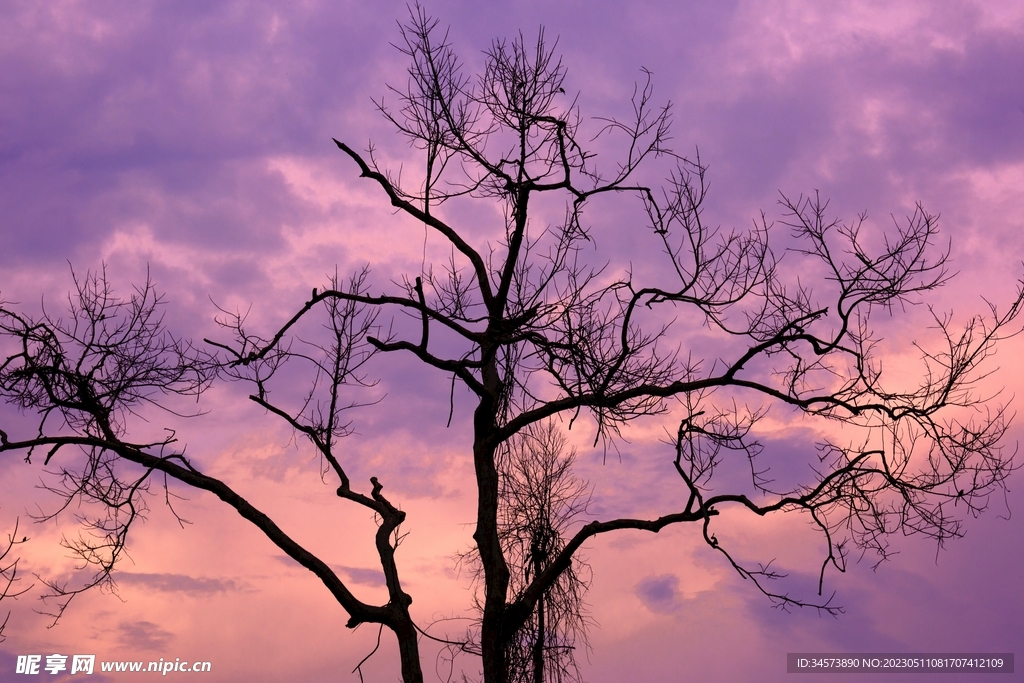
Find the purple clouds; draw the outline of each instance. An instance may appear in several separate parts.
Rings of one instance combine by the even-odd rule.
[[[403,3],[170,3],[159,5],[13,2],[0,12],[0,299],[58,306],[70,282],[67,262],[82,271],[105,262],[123,294],[150,269],[169,302],[166,317],[176,332],[197,338],[216,334],[214,304],[251,311],[252,324],[269,326],[295,310],[337,265],[342,275],[369,261],[380,284],[418,269],[425,250],[422,230],[401,221],[331,142],[332,136],[362,150],[370,139],[395,171],[412,156],[372,104],[404,81],[404,59],[390,46],[407,11]],[[920,201],[940,218],[960,276],[936,298],[960,320],[987,311],[981,295],[1005,307],[1024,268],[1024,14],[1015,3],[819,3],[793,2],[677,3],[431,3],[472,74],[490,40],[545,27],[558,41],[584,116],[623,114],[642,66],[652,70],[656,101],[674,102],[674,144],[684,154],[698,148],[709,168],[711,221],[746,229],[762,210],[778,221],[777,195],[820,191],[846,220],[867,210],[872,231],[887,229]],[[598,683],[641,671],[643,680],[679,681],[681,658],[689,675],[706,680],[785,680],[786,651],[952,650],[1023,651],[1020,515],[999,519],[1022,504],[1012,478],[1009,501],[998,500],[936,559],[933,545],[897,538],[899,556],[872,574],[869,561],[826,579],[848,612],[836,621],[810,613],[780,614],[688,532],[592,546],[593,655],[584,677]],[[17,604],[6,648],[9,653],[135,647],[215,662],[211,680],[341,677],[372,648],[375,632],[345,633],[344,616],[324,589],[206,495],[171,488],[190,499],[174,504],[194,524],[181,530],[158,501],[131,546],[136,565],[121,575],[122,602],[98,593],[73,604],[64,623],[48,632],[27,597]],[[470,544],[473,497],[463,396],[456,395],[453,425],[447,430],[448,380],[401,362],[379,369],[381,408],[356,415],[351,445],[359,477],[380,476],[409,512],[409,536],[402,550],[418,617],[425,622],[469,613],[468,578],[458,575],[452,556]],[[312,453],[229,388],[210,397],[211,415],[177,425],[195,457],[246,490],[363,588],[376,586],[373,552],[341,543],[343,533],[363,541],[374,520],[339,509],[320,482]],[[595,486],[595,510],[646,512],[672,503],[662,431],[651,424],[603,466],[601,452],[581,449],[581,473]],[[801,521],[751,520],[728,529],[750,558],[766,561],[780,553],[798,583],[817,573],[821,548],[801,535]],[[0,519],[6,524],[49,499],[33,488],[40,471],[1,461]],[[53,526],[32,528],[28,569],[51,578],[70,569]],[[1024,377],[1019,338],[998,353],[999,370],[981,390],[1020,396]],[[929,338],[914,309],[884,321],[898,368],[910,342]],[[785,454],[794,426],[774,414],[769,445]],[[602,246],[625,253],[636,246],[628,232],[596,232]],[[379,679],[394,677],[394,652],[376,657]]]

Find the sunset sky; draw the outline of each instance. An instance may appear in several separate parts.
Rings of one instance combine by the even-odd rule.
[[[406,77],[397,23],[409,17],[404,2],[124,2],[8,0],[0,5],[0,299],[32,313],[61,311],[72,275],[103,267],[123,296],[149,274],[166,297],[165,322],[177,335],[224,338],[213,321],[219,307],[250,311],[249,324],[264,334],[292,315],[329,276],[370,264],[375,288],[418,272],[425,260],[446,253],[424,239],[423,227],[395,215],[380,192],[331,141],[332,136],[362,151],[372,141],[381,164],[415,174],[416,158],[373,105]],[[779,197],[821,192],[832,215],[849,220],[866,211],[868,230],[890,230],[921,203],[938,220],[957,278],[928,297],[940,315],[952,310],[954,325],[1010,304],[1024,268],[1024,3],[1014,0],[976,2],[767,0],[498,2],[428,2],[472,75],[494,38],[533,37],[542,25],[569,70],[565,88],[595,132],[594,117],[627,116],[634,85],[651,71],[655,103],[673,102],[673,147],[708,164],[708,221],[741,230],[783,218]],[[1024,472],[1018,472],[980,518],[965,518],[965,536],[937,550],[926,538],[896,536],[894,557],[874,570],[872,558],[826,574],[825,588],[846,611],[836,619],[810,610],[781,613],[701,541],[698,527],[604,536],[587,544],[591,650],[577,656],[586,681],[889,681],[883,675],[801,676],[786,673],[786,652],[1024,653]],[[13,673],[18,654],[95,654],[98,660],[209,660],[210,674],[168,674],[168,678],[213,681],[359,681],[352,669],[375,647],[376,628],[345,629],[347,616],[321,583],[215,498],[171,483],[175,511],[192,524],[179,525],[160,494],[149,497],[148,521],[132,530],[129,558],[117,572],[118,595],[94,591],[75,599],[57,626],[38,614],[39,579],[80,581],[59,541],[78,534],[74,509],[36,526],[29,515],[55,511],[58,499],[37,486],[50,480],[41,464],[6,453],[0,460],[0,534],[19,528],[24,597],[0,603],[0,617],[12,610],[0,651],[0,682],[33,679]],[[380,403],[351,413],[355,432],[344,445],[355,483],[379,477],[390,499],[409,514],[398,558],[415,619],[437,636],[459,636],[472,614],[471,582],[454,558],[470,546],[475,505],[468,395],[456,393],[448,428],[450,379],[393,353],[368,369],[379,382],[365,396]],[[341,503],[308,446],[248,400],[245,387],[219,383],[204,396],[195,420],[147,412],[130,433],[145,435],[173,426],[197,463],[238,490],[321,557],[364,599],[387,600],[372,543],[374,519]],[[577,474],[593,488],[592,518],[665,515],[681,505],[666,436],[672,421],[654,418],[631,425],[614,449],[593,448],[593,427],[583,419],[568,437],[578,450]],[[776,559],[794,592],[812,593],[825,547],[802,517],[737,515],[719,529],[751,564]],[[877,316],[887,341],[879,350],[894,373],[913,367],[914,346],[936,340],[921,306]],[[1018,409],[1024,397],[1024,339],[1002,343],[978,392]],[[758,435],[774,458],[812,454],[816,427],[776,410]],[[626,197],[594,207],[597,260],[628,252],[635,239],[618,227]],[[502,234],[501,213],[479,205],[451,212],[481,244]],[[386,631],[379,651],[363,668],[366,681],[398,680],[397,646]],[[448,680],[448,662],[425,642],[423,662],[427,681]],[[0,427],[14,436],[31,437],[33,425],[4,404]],[[463,654],[454,662],[454,678],[477,675],[478,662]],[[1008,432],[1008,453],[1024,438],[1024,420]],[[997,681],[1008,676],[950,675],[944,681]],[[91,681],[132,679],[96,672]]]

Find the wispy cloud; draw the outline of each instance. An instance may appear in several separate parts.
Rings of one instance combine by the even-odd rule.
[[[175,638],[174,634],[151,622],[145,621],[121,622],[117,627],[117,643],[127,653],[138,651],[145,651],[149,652],[164,651],[174,642]],[[131,655],[126,654],[126,658]]]
[[[245,583],[231,579],[220,579],[188,576],[179,574],[160,573],[117,572],[116,579],[118,583],[163,592],[186,592],[192,594],[205,594],[229,592],[244,590]]]

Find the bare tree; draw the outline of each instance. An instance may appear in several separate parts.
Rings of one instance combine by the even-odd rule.
[[[671,108],[654,105],[649,73],[634,92],[629,119],[597,119],[596,139],[565,89],[567,73],[544,37],[492,43],[478,79],[467,76],[438,24],[415,6],[400,48],[411,60],[407,82],[377,107],[424,157],[423,175],[411,185],[379,166],[371,147],[364,154],[339,141],[336,145],[398,212],[414,219],[451,248],[452,256],[375,293],[365,271],[329,281],[273,332],[254,334],[241,314],[222,312],[228,340],[210,341],[217,359],[168,334],[159,320],[159,301],[147,283],[127,302],[114,298],[103,277],[89,276],[71,300],[70,318],[32,317],[0,305],[0,333],[11,348],[0,367],[0,393],[38,420],[22,437],[0,430],[0,451],[63,462],[58,489],[66,504],[86,498],[109,511],[89,524],[93,535],[71,546],[98,572],[85,586],[105,581],[122,556],[131,522],[145,509],[145,492],[154,476],[212,492],[320,579],[356,625],[370,623],[389,628],[398,639],[404,681],[422,681],[417,624],[400,579],[397,553],[405,514],[372,478],[368,491],[350,480],[336,444],[350,432],[348,411],[360,405],[375,355],[407,354],[463,386],[473,398],[473,458],[477,500],[474,540],[483,578],[478,643],[453,643],[479,655],[486,683],[520,677],[523,648],[549,641],[551,600],[585,543],[607,533],[697,523],[707,544],[781,608],[805,606],[838,613],[822,586],[828,566],[843,571],[851,547],[887,556],[890,533],[920,533],[942,542],[961,533],[961,515],[983,511],[1016,465],[1001,445],[1010,420],[1004,407],[976,392],[986,359],[1020,314],[1024,293],[1019,289],[1010,308],[954,326],[950,316],[935,312],[932,340],[921,344],[922,375],[909,389],[882,370],[873,323],[879,314],[915,304],[950,279],[934,216],[919,206],[877,246],[863,232],[864,216],[848,224],[828,217],[827,203],[814,196],[782,200],[787,236],[763,218],[751,231],[720,232],[705,223],[706,167],[669,149]],[[334,572],[226,483],[199,470],[173,437],[131,440],[138,410],[174,394],[200,393],[215,377],[249,383],[252,399],[314,445],[340,499],[374,512],[380,524],[374,539],[389,598],[383,606],[362,601]],[[529,488],[503,488],[502,461],[554,419],[583,420],[590,414],[598,440],[613,445],[632,421],[657,416],[672,420],[670,451],[678,481],[677,505],[660,516],[590,520],[569,534],[536,506]],[[744,564],[713,533],[716,518],[739,509],[760,515],[788,511],[806,514],[825,539],[817,598],[776,590],[771,566]],[[818,458],[808,480],[777,489],[752,428],[772,405],[845,429],[817,445]],[[636,202],[647,224],[623,226],[637,245],[650,244],[647,281],[640,282],[627,267],[595,260],[598,236],[584,212],[611,200]],[[488,232],[458,225],[449,203],[499,205],[505,220]],[[701,332],[716,337],[716,354],[701,359],[685,351],[688,331],[670,326],[673,319],[696,320]],[[715,473],[736,460],[749,468],[749,487],[723,491]],[[519,514],[543,523],[512,544],[507,533]],[[560,221],[532,218],[548,197],[564,202]],[[615,163],[600,167],[587,146],[621,150]],[[671,167],[661,188],[645,180],[659,163]],[[310,320],[323,322],[317,337],[296,335]],[[50,585],[65,602],[81,588]],[[285,389],[306,380],[302,400]],[[414,316],[416,329],[407,330],[399,313]],[[812,290],[806,274],[822,273]]]
[[[534,578],[543,573],[562,550],[573,525],[585,514],[590,497],[588,484],[575,477],[572,471],[577,451],[567,448],[567,440],[553,421],[529,425],[504,444],[498,455],[499,489],[499,534],[510,573],[509,595],[517,596],[529,587]],[[589,585],[590,567],[577,554],[567,569],[559,575],[537,600],[533,612],[506,642],[507,681],[518,683],[542,683],[546,681],[581,680],[574,653],[579,643],[586,646],[589,621],[584,604],[584,595]],[[484,573],[479,556],[475,548],[459,557],[479,581]],[[478,650],[476,632],[466,638]],[[478,598],[476,604],[482,613],[483,601]]]

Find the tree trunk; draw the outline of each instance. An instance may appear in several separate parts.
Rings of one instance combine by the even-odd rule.
[[[484,683],[505,683],[507,677],[502,634],[509,577],[508,569],[500,543],[497,520],[499,479],[495,463],[495,446],[492,435],[496,432],[494,403],[483,398],[476,410],[475,422],[474,460],[478,490],[477,527],[473,537],[477,544],[484,572],[485,599],[481,627],[481,650],[484,678]]]
[[[424,679],[421,667],[420,656],[418,645],[417,632],[410,618],[402,621],[393,628],[398,640],[403,683],[423,683]]]

